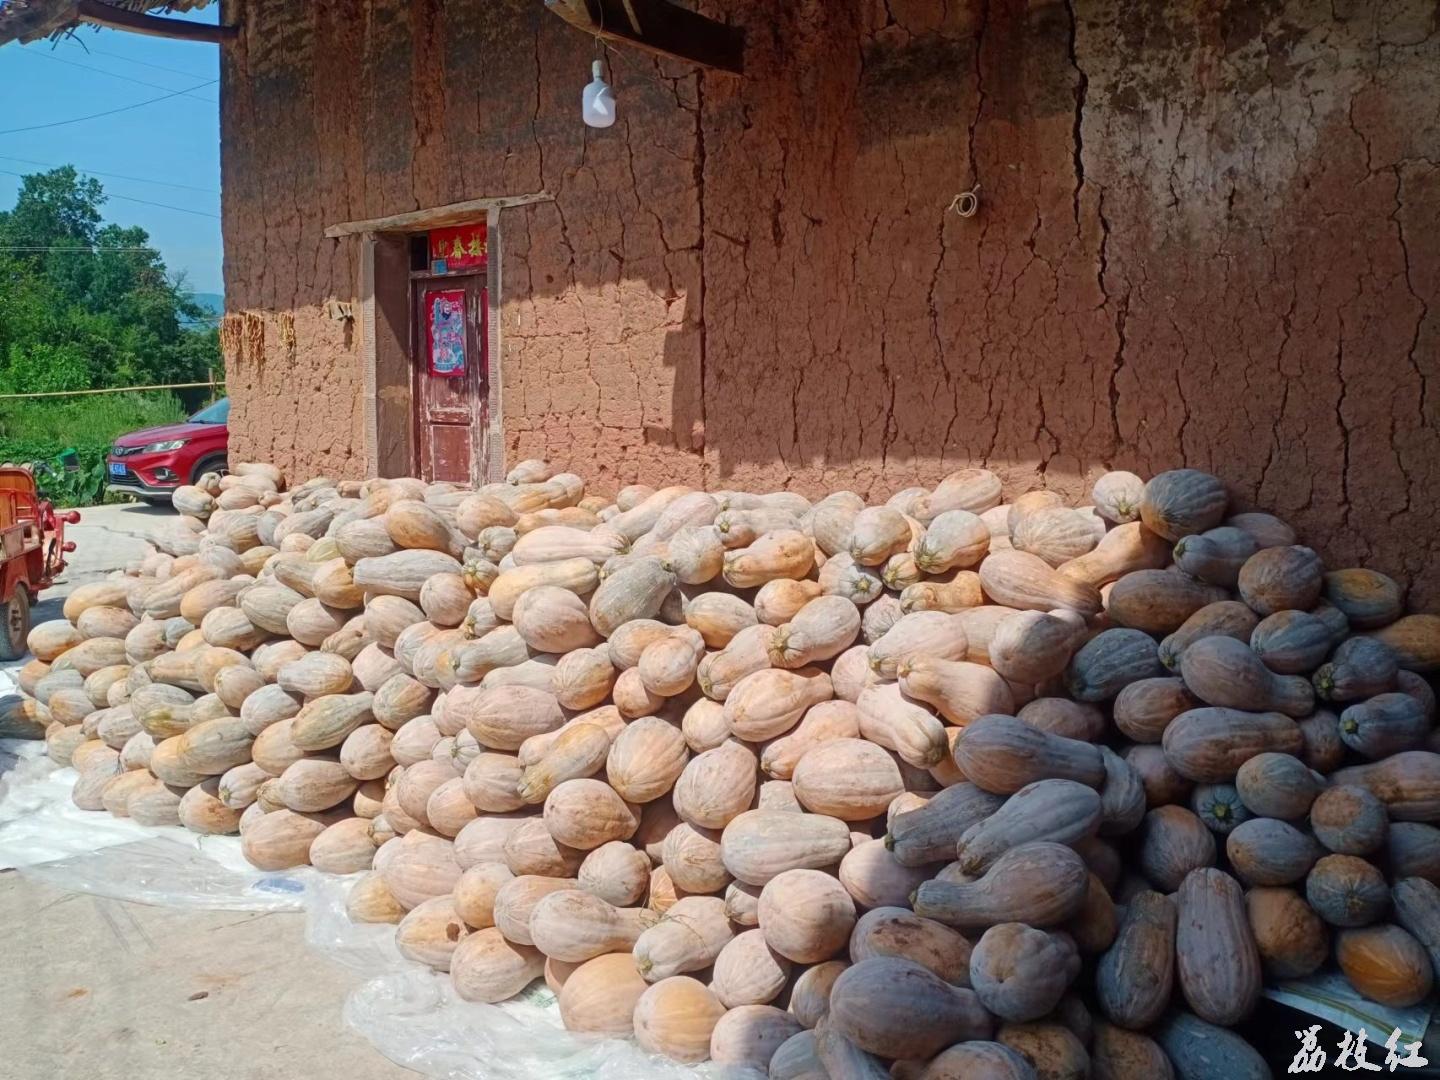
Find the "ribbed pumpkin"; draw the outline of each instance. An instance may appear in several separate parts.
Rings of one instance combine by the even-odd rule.
[[[1183,776],[1198,782],[1218,783],[1231,781],[1240,767],[1252,757],[1265,752],[1296,754],[1302,750],[1303,740],[1300,730],[1292,719],[1275,712],[1256,713],[1227,708],[1196,708],[1180,714],[1165,728],[1162,743],[1167,761]]]
[[[138,623],[138,619],[126,609],[115,607],[92,607],[86,609],[75,621],[76,630],[86,639],[97,638],[114,638],[123,639]]]
[[[581,850],[588,851],[610,840],[628,839],[639,826],[639,813],[603,782],[589,779],[573,779],[565,781],[552,790],[545,800],[544,809],[545,825],[557,842]]]
[[[1103,534],[1102,523],[1075,510],[1059,506],[1039,509],[1022,517],[1010,533],[1014,549],[1037,555],[1053,567],[1058,567],[1091,551]]]
[[[797,814],[783,810],[754,809],[740,813],[726,824],[721,835],[720,849],[725,868],[742,882],[762,886],[779,874],[789,869],[818,868],[834,865],[851,849],[850,833],[844,821],[819,814]]]
[[[1102,607],[1099,592],[1093,585],[1060,574],[1041,558],[1027,551],[992,551],[979,567],[980,580],[985,593],[997,603],[1017,609],[1046,611],[1061,608],[1073,610],[1088,618],[1098,613]]]
[[[1226,599],[1227,593],[1223,589],[1184,575],[1162,570],[1138,570],[1121,576],[1111,588],[1107,597],[1105,610],[1114,623],[1157,635],[1169,634],[1177,630],[1193,615],[1206,606]]]
[[[292,718],[277,721],[268,725],[256,736],[250,749],[253,761],[274,776],[279,776],[290,763],[303,757],[305,752],[294,743],[291,737]]]
[[[778,953],[796,962],[813,963],[828,959],[846,944],[856,919],[854,901],[836,879],[818,870],[794,869],[782,872],[766,883],[761,893],[758,911],[759,927],[766,943]]]
[[[646,693],[656,698],[674,697],[684,693],[695,680],[699,664],[705,653],[705,643],[699,632],[687,626],[680,628],[648,645],[640,655],[634,671]],[[620,677],[622,682],[627,678],[628,672]]]
[[[1056,570],[1060,575],[1098,588],[1133,571],[1162,568],[1169,559],[1169,546],[1166,541],[1138,522],[1121,525],[1104,534],[1092,550],[1060,565]]]
[[[127,578],[120,580],[107,580],[78,586],[65,597],[62,610],[63,618],[75,624],[88,609],[106,607],[121,607],[125,605],[135,583],[132,579]]]
[[[1415,1004],[1427,997],[1433,984],[1434,975],[1430,959],[1419,942],[1399,926],[1382,925],[1342,931],[1336,938],[1336,957],[1340,967],[1353,987],[1367,997],[1391,1008],[1404,1008]]]
[[[1322,920],[1313,912],[1297,892],[1285,888],[1251,888],[1246,894],[1247,914],[1265,972],[1272,977],[1287,979],[1302,978],[1316,971],[1327,959],[1329,952],[1329,935]]]
[[[979,514],[996,506],[1001,502],[1003,490],[1000,478],[990,471],[983,469],[966,469],[949,474],[939,482],[933,490],[916,498],[909,510],[921,523],[929,523],[946,511],[960,509]]]
[[[991,1033],[993,1021],[970,989],[953,987],[925,967],[899,956],[875,956],[852,965],[840,974],[830,990],[828,1019],[819,1026],[822,1038],[827,1027],[864,1052],[890,1058],[929,1058],[956,1041],[985,1038]]]
[[[38,659],[51,663],[69,650],[80,644],[83,639],[79,631],[68,621],[63,619],[39,623],[30,630],[26,640],[27,649]]]
[[[711,1034],[726,1011],[724,1006],[704,984],[687,976],[676,976],[659,981],[646,989],[636,1001],[633,1016],[633,1031],[641,1048],[681,1062],[700,1062],[709,1058]]]
[[[316,751],[340,746],[353,731],[375,719],[371,711],[374,696],[365,692],[353,695],[335,694],[319,697],[307,703],[290,723],[289,736],[296,746],[305,751]]]
[[[1187,876],[1179,889],[1176,949],[1176,977],[1187,1001],[1199,1016],[1214,1023],[1232,1025],[1249,1013],[1258,999],[1261,984],[1260,957],[1248,922],[1240,886],[1225,873],[1214,869],[1197,869]]]
[[[1307,610],[1314,606],[1322,591],[1324,568],[1317,554],[1307,547],[1289,546],[1262,549],[1246,561],[1238,575],[1239,596],[1262,617],[1286,609]]]
[[[1149,530],[1171,541],[1215,527],[1224,517],[1229,498],[1222,483],[1215,476],[1193,469],[1180,469],[1160,473],[1146,483],[1141,497],[1139,511],[1141,520]]]
[[[849,821],[860,821],[879,815],[904,789],[903,779],[893,759],[879,746],[859,738],[837,738],[822,742],[805,753],[796,765],[793,776],[795,794],[803,806],[809,811]]]
[[[308,864],[311,844],[326,830],[323,823],[310,817],[285,809],[281,809],[264,814],[241,832],[241,847],[246,860],[259,869],[273,871]]]
[[[606,773],[609,783],[622,798],[631,803],[647,803],[664,795],[673,787],[685,768],[690,756],[683,732],[670,722],[655,717],[639,718],[627,726],[609,747],[606,763]]]
[[[719,746],[695,756],[687,763],[676,781],[672,795],[675,808],[680,817],[699,828],[722,828],[750,806],[756,789],[758,762],[753,751],[739,740],[729,740]]]
[[[180,736],[177,752],[180,761],[185,767],[204,774],[218,776],[234,766],[250,760],[253,737],[244,723],[236,717],[204,721],[193,726]]]
[[[355,586],[371,593],[400,596],[417,602],[425,580],[436,573],[459,573],[462,567],[457,559],[441,551],[416,549],[399,551],[378,557],[362,558],[354,564],[353,579]]]
[[[482,745],[496,749],[515,750],[531,735],[555,730],[564,723],[564,717],[553,695],[524,686],[503,686],[490,689],[458,687],[447,696],[447,711],[462,719],[465,726]]]
[[[620,1037],[627,1037],[634,1032],[634,1017],[636,1005],[649,986],[636,970],[629,951],[599,956],[580,964],[569,976],[558,996],[561,1017],[568,1030]]]
[[[1428,614],[1409,614],[1376,631],[1372,631],[1371,636],[1389,648],[1402,668],[1423,674],[1432,674],[1440,669],[1440,615]]]
[[[275,681],[283,689],[297,693],[306,698],[316,698],[334,694],[346,694],[350,689],[354,678],[350,663],[342,657],[329,653],[315,652],[281,667]]]
[[[1015,682],[1037,684],[1059,675],[1068,663],[1076,635],[1074,627],[1065,620],[1042,612],[1019,612],[1000,623],[990,641],[988,652],[991,664],[1001,676]]]
[[[833,688],[828,675],[816,669],[804,668],[792,671],[765,668],[754,672],[739,681],[725,699],[725,717],[734,735],[752,741],[759,741],[783,734],[793,726],[808,708],[832,697]]]

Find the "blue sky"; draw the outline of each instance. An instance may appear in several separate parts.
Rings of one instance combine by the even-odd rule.
[[[106,220],[145,227],[172,272],[183,270],[192,289],[201,292],[222,292],[218,104],[218,45],[167,40],[112,30],[81,27],[74,38],[0,46],[0,209],[12,206],[21,180],[14,173],[43,171],[52,164],[70,164],[95,174],[112,198],[103,209]],[[127,106],[183,89],[189,92],[101,118],[25,131],[9,129],[45,125]],[[173,17],[215,23],[218,4],[197,12]]]

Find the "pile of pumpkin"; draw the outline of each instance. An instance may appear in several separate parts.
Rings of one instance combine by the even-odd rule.
[[[60,621],[36,627],[21,681],[56,761],[76,766],[78,806],[209,833],[237,832],[254,866],[360,873],[348,906],[356,921],[393,922],[402,953],[448,973],[461,998],[496,1003],[545,978],[569,1029],[624,1037],[672,1059],[749,1065],[777,1078],[1245,1078],[1269,1075],[1261,1057],[1230,1029],[1254,1010],[1263,980],[1302,977],[1334,960],[1361,994],[1395,1007],[1426,998],[1440,954],[1440,757],[1432,747],[1440,616],[1406,613],[1403,589],[1380,571],[1326,568],[1275,516],[1231,512],[1222,482],[1197,470],[1102,476],[1082,509],[1040,490],[1004,503],[996,475],[971,469],[873,506],[849,491],[822,498],[628,487],[612,499],[588,494],[581,479],[529,461],[479,491],[406,479],[307,483],[288,492],[274,467],[249,464],[176,493],[182,524],[130,572],[74,591]]]

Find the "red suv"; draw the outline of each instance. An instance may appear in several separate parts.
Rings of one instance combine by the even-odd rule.
[[[205,472],[225,472],[227,462],[229,401],[226,397],[196,413],[183,423],[145,429],[118,437],[107,456],[108,490],[131,494],[147,502],[159,504],[168,503],[176,486],[193,483]]]

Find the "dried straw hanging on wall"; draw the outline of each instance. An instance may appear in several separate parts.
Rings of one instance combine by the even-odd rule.
[[[238,365],[243,359],[244,338],[242,328],[243,317],[236,313],[227,313],[221,320],[218,332],[222,357],[226,366]]]
[[[262,363],[265,356],[265,327],[263,315],[252,311],[248,311],[243,314],[244,324],[244,349],[246,357],[257,363]]]
[[[293,312],[283,311],[277,314],[277,319],[280,341],[292,359],[298,342],[295,329],[295,320]]]

